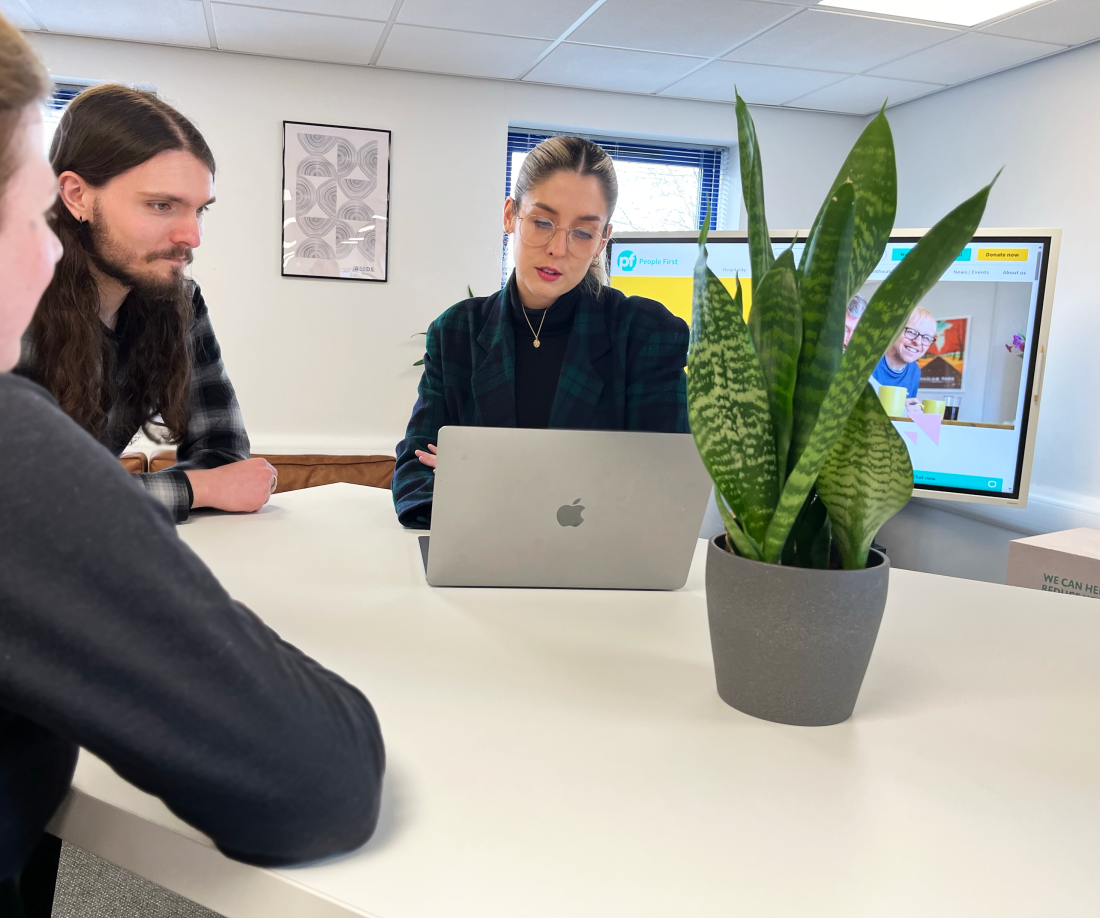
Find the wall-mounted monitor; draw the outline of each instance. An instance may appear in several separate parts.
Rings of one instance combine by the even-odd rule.
[[[910,452],[917,496],[1026,507],[1060,241],[1060,229],[980,229],[912,316],[870,379]],[[610,284],[625,293],[657,299],[690,324],[693,271],[699,249],[694,233],[616,235],[609,246]],[[747,315],[751,307],[752,280],[745,232],[712,232],[707,240],[708,266],[732,290],[737,276],[741,278]],[[925,231],[899,229],[892,234],[881,261],[849,305],[848,325],[857,325],[861,307]],[[772,233],[776,254],[807,234],[803,231]],[[802,243],[794,243],[796,263],[801,257]]]

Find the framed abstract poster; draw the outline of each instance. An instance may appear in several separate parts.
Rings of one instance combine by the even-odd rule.
[[[283,202],[282,275],[321,277],[383,282],[387,280],[390,131],[298,122],[283,121]]]
[[[921,371],[920,388],[963,391],[971,316],[961,317],[937,318],[936,338],[923,357],[917,361]]]

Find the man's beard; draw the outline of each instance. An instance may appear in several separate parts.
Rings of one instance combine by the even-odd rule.
[[[86,224],[88,231],[85,250],[90,263],[100,272],[149,300],[174,299],[183,294],[187,280],[182,269],[174,270],[170,278],[165,279],[137,274],[129,267],[141,257],[126,250],[112,238],[104,220],[96,207],[93,213],[93,220]],[[150,264],[161,258],[184,258],[187,265],[193,260],[192,249],[183,245],[172,249],[154,252],[139,260]]]

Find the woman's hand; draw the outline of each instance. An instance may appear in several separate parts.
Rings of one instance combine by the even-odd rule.
[[[428,451],[416,450],[415,454],[420,462],[434,471],[436,469],[437,457],[437,446],[434,444],[428,444]]]
[[[905,403],[907,414],[911,411],[915,411],[923,413],[922,401],[916,398],[907,398]]]

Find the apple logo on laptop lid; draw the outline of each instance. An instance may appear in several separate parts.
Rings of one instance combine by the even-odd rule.
[[[579,527],[584,521],[582,514],[585,508],[580,502],[581,498],[577,498],[572,505],[563,505],[557,511],[557,522],[563,527]]]

